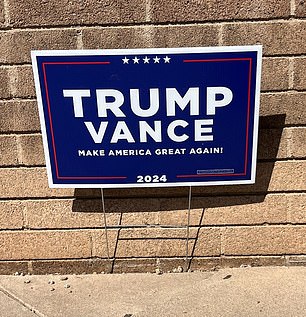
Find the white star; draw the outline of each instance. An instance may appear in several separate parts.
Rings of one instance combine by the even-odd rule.
[[[126,56],[123,60],[122,58],[123,64],[128,64],[129,62],[129,60]]]
[[[134,64],[139,64],[139,60],[141,59],[137,58],[137,57],[136,55],[134,59],[133,57]]]
[[[170,61],[171,57],[170,59],[167,55],[164,59],[163,57],[164,61],[164,63],[170,63]]]
[[[144,58],[143,59],[145,65],[146,63],[149,64],[150,58],[148,58],[147,56]]]
[[[154,63],[159,63],[160,59],[160,58],[156,56],[154,59],[153,57]]]

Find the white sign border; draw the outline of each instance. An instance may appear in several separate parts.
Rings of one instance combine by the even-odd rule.
[[[48,180],[49,188],[137,188],[160,187],[178,187],[201,186],[210,186],[254,184],[256,179],[257,154],[258,140],[260,92],[262,65],[262,45],[249,45],[247,46],[229,46],[207,47],[190,47],[168,48],[147,48],[125,49],[108,49],[74,50],[35,50],[31,51],[32,66],[38,106],[41,127]],[[253,132],[252,164],[251,169],[251,180],[240,180],[201,182],[186,182],[164,183],[143,183],[121,184],[57,184],[53,182],[46,128],[43,109],[42,93],[41,93],[37,61],[37,57],[44,56],[67,56],[111,55],[128,55],[159,54],[173,54],[194,53],[249,52],[257,52],[257,60],[254,113]]]

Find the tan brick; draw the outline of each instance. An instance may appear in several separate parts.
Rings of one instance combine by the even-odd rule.
[[[4,98],[9,98],[10,96],[10,88],[9,77],[7,68],[0,67],[0,99]]]
[[[298,128],[294,128],[290,129],[291,134],[290,145],[290,157],[295,158],[305,158],[306,156],[306,148],[305,144],[306,136],[306,127],[300,127]]]
[[[137,27],[127,27],[117,28],[110,27],[106,28],[96,28],[84,29],[82,32],[82,39],[84,48],[91,49],[102,49],[131,48],[139,48],[148,46],[149,44],[146,39],[145,34],[145,28]]]
[[[25,135],[17,136],[17,142],[19,143],[20,151],[20,163],[21,165],[30,166],[41,165],[45,165],[45,161],[43,149],[42,138],[41,134],[29,134]]]
[[[199,256],[203,257],[208,256],[219,256],[221,253],[221,233],[220,228],[214,228],[204,227],[206,228],[201,228],[198,238],[197,238],[195,247],[193,255],[195,256]]]
[[[187,224],[188,212],[187,210],[176,210],[172,211],[161,211],[159,214],[159,221],[161,225],[167,226],[186,226]],[[203,210],[201,209],[194,209],[190,210],[190,220],[189,224],[193,226],[199,226],[201,221],[201,217]],[[187,206],[189,205],[184,205]]]
[[[77,31],[70,29],[54,29],[52,30],[29,30],[9,31],[0,33],[0,40],[1,44],[0,49],[0,63],[28,63],[31,61],[30,52],[31,50],[52,49],[77,49]]]
[[[1,2],[0,3],[0,28],[4,26],[5,24],[4,8],[4,1],[3,1]]]
[[[153,43],[154,47],[176,47],[187,46],[191,47],[196,46],[211,46],[218,45],[219,41],[218,37],[220,25],[186,25],[184,26],[171,26],[155,27],[152,32],[153,36]]]
[[[187,231],[184,227],[184,229],[172,228],[171,229],[167,228],[146,228],[136,229],[132,228],[134,229],[121,229],[120,232],[119,239],[154,239],[152,238],[161,239],[185,239],[187,236]],[[190,238],[195,238],[197,233],[197,229],[193,228],[190,228],[189,235]]]
[[[306,190],[306,160],[299,161],[276,162],[274,168],[269,186],[269,191],[301,191]]]
[[[94,206],[95,200],[91,200],[91,205],[92,209],[81,209],[75,210],[75,200],[71,199],[61,199],[59,200],[55,199],[53,200],[34,200],[24,201],[25,225],[27,228],[36,229],[41,229],[46,228],[50,229],[63,228],[104,228],[104,223],[101,202],[99,199],[98,209]],[[114,226],[118,225],[120,215],[116,213],[107,213],[107,226]]]
[[[222,248],[225,255],[270,255],[293,254],[302,254],[306,252],[306,226],[267,226],[265,227],[243,227],[225,228],[222,232]]]
[[[70,1],[64,1],[60,2],[56,0],[52,0],[44,2],[38,0],[34,0],[30,2],[26,0],[10,0],[9,4],[10,20],[10,25],[15,26],[68,25],[109,24],[129,23],[138,22],[145,22],[145,1],[141,0],[126,1],[122,0],[116,1],[101,1],[89,0],[80,2],[76,0]]]
[[[238,45],[263,44],[263,51],[265,55],[275,55],[286,54],[290,55],[295,54],[304,54],[306,51],[306,42],[300,40],[306,37],[306,21],[295,22],[287,21],[285,22],[269,22],[261,23],[263,22],[253,23],[235,23],[224,25],[224,32],[223,37],[224,41],[223,45]]]
[[[0,228],[3,229],[21,229],[23,226],[23,217],[24,207],[22,203],[23,202],[13,201],[8,200],[6,201],[0,201]]]
[[[105,201],[105,209],[109,218],[107,222],[108,226],[114,226],[118,225],[120,219],[120,225],[124,226],[137,225],[157,224],[159,217],[160,204],[159,199],[152,199],[148,198],[144,199],[116,199],[106,198]],[[92,212],[96,213],[100,213],[102,209],[101,198],[92,200],[84,199],[77,199],[73,204],[73,211],[82,213],[86,212],[88,213]],[[93,193],[88,196],[93,196],[98,197],[101,195],[100,191],[97,193]]]
[[[289,149],[288,149],[290,141],[290,130],[286,128],[287,129],[278,128],[280,129],[259,129],[258,146],[258,159],[270,159],[289,158]]]
[[[4,168],[0,170],[0,198],[27,197],[54,197],[69,196],[73,196],[74,189],[49,189],[47,181],[46,168]]]
[[[278,1],[276,0],[265,2],[258,0],[245,0],[241,1],[229,0],[221,1],[207,0],[209,1],[193,0],[190,1],[186,0],[152,0],[151,3],[152,7],[151,11],[152,21],[157,22],[175,22],[180,21],[184,22],[191,21],[204,21],[221,20],[244,19],[277,18],[275,17],[289,17],[290,13],[290,5],[289,1],[285,0]]]
[[[260,122],[263,127],[269,128],[274,127],[281,127],[285,124],[286,125],[300,125],[306,123],[306,109],[305,105],[306,101],[306,93],[302,92],[294,93],[267,93],[261,94],[260,117],[261,115]]]
[[[150,212],[134,212],[124,213],[122,214],[121,225],[124,226],[141,226],[154,225],[158,225],[160,224],[159,217],[159,213],[153,210]]]
[[[184,198],[175,198],[161,199],[161,203],[159,220],[160,224],[164,225],[181,226],[187,226],[188,210],[188,197]],[[205,204],[204,205],[200,203],[195,203],[195,197],[192,197],[191,203],[190,218],[190,226],[199,226],[201,223],[201,219],[203,215]],[[202,201],[206,202],[206,198]]]
[[[295,0],[295,15],[298,17],[305,17],[306,15],[306,5],[304,0]]]
[[[156,211],[156,209],[146,212],[127,212],[122,214],[121,225],[126,226],[138,225],[139,226],[148,226],[146,225],[156,226],[160,225],[165,226],[186,226],[187,222],[187,210],[167,210],[167,205],[171,206],[171,202],[163,202],[159,209],[157,209],[161,211]],[[200,220],[201,210],[191,210],[190,225],[199,225]],[[144,204],[148,199],[143,199]],[[187,204],[184,205],[187,206]]]
[[[260,159],[270,159],[297,158],[306,158],[306,149],[305,145],[306,133],[306,127],[291,127],[293,128],[275,129],[261,129],[259,132],[258,157]]]
[[[90,233],[87,231],[13,231],[9,232],[2,232],[0,236],[0,260],[43,259],[78,258],[86,258],[91,256],[91,242]]]
[[[84,48],[130,48],[153,47],[168,47],[191,46],[201,46],[218,45],[218,38],[219,26],[213,26],[201,25],[193,26],[188,25],[184,26],[162,26],[156,27],[152,26],[138,27],[110,28],[96,28],[82,30]]]
[[[0,166],[13,166],[18,164],[18,158],[17,147],[16,138],[15,136],[5,135],[0,135]]]
[[[18,66],[10,67],[9,70],[9,75],[11,79],[12,83],[12,95],[13,97],[24,98],[31,98],[36,96],[33,77],[32,67],[27,65],[23,66]]]
[[[302,224],[306,224],[306,193],[292,195],[290,195],[290,206],[288,220],[291,223],[295,224],[297,223]]]
[[[211,202],[212,207],[207,206],[204,210],[204,216],[202,221],[202,225],[229,225],[264,224],[279,224],[287,222],[287,214],[289,210],[289,203],[290,195],[267,195],[265,196],[245,196],[210,198],[206,199]],[[193,201],[194,204],[198,204],[202,201],[205,207],[205,198],[195,198]]]
[[[40,125],[38,113],[38,109],[37,105],[35,101],[2,101],[0,104],[1,113],[0,120],[0,132],[19,132],[40,131]]]
[[[287,90],[289,87],[289,58],[263,58],[262,73],[261,91],[274,91]]]
[[[299,90],[305,90],[306,88],[306,76],[305,72],[306,66],[306,58],[304,57],[300,57],[302,58],[295,58],[294,61],[294,77],[293,88]]]
[[[115,257],[115,251],[117,243],[118,235],[118,230],[107,230],[107,234],[108,244],[106,243],[106,239],[105,230],[104,229],[100,229],[96,230],[91,230],[92,242],[93,246],[92,251],[92,256],[95,257],[108,258],[107,249],[108,247],[110,259],[111,258]]]
[[[190,224],[195,225],[234,225],[257,224],[279,224],[287,222],[287,212],[292,209],[289,205],[291,201],[290,194],[270,194],[266,195],[250,195],[232,196],[228,197],[224,196],[202,197],[192,197],[191,204],[191,215],[195,210],[200,212],[197,222]],[[161,212],[165,214],[165,218],[172,207],[174,213],[178,214],[187,213],[187,206],[185,199],[179,198],[174,198],[170,199],[164,199],[165,203],[161,205]],[[184,217],[185,222],[181,221],[185,226],[187,217]]]
[[[135,198],[137,199],[109,199],[105,200],[105,207],[108,212],[112,212],[119,213],[117,212],[125,213],[130,214],[128,213],[138,212],[159,211],[160,209],[160,201],[157,199],[145,199],[145,200]]]
[[[186,239],[137,239],[135,240],[119,240],[116,252],[116,258],[141,257],[171,257],[186,256]],[[193,248],[194,240],[189,240],[189,255],[190,257]]]

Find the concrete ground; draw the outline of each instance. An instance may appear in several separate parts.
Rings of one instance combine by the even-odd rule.
[[[265,267],[256,268],[225,269],[213,272],[169,273],[160,275],[154,274],[132,274],[110,275],[103,274],[62,276],[58,275],[36,276],[0,276],[0,317],[56,317],[60,316],[69,317],[116,317],[188,317],[192,316],[215,317],[221,316],[246,317],[283,317],[306,317],[306,267]]]

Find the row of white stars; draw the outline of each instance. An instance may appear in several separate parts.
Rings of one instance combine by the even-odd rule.
[[[149,64],[151,59],[146,56],[144,57],[146,58],[138,58],[136,55],[135,57],[131,59],[127,58],[125,55],[125,58],[122,59],[124,65],[125,64],[129,64],[129,62],[130,60],[133,61],[133,64],[139,64],[141,61],[142,60],[144,64]],[[152,59],[154,63],[155,64],[159,64],[161,59],[161,58],[160,58],[157,56],[153,58]],[[171,58],[167,56],[163,58],[162,59],[164,62],[165,63],[170,63]]]

